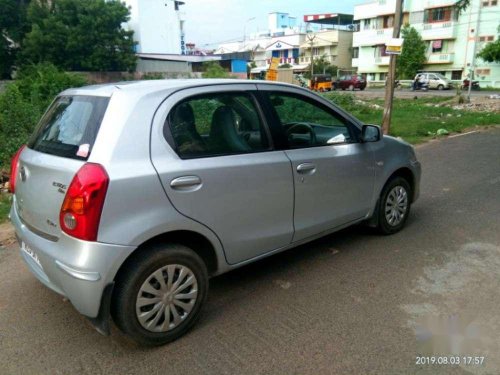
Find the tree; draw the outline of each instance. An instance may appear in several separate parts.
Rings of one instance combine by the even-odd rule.
[[[497,30],[499,34],[497,37],[496,41],[491,42],[487,44],[486,45],[477,55],[477,56],[481,58],[485,61],[487,62],[494,63],[492,62],[500,63],[500,25]]]
[[[29,27],[26,21],[26,5],[27,1],[17,0],[0,0],[0,78],[10,78],[14,65],[16,54],[18,52],[20,43]]]
[[[203,63],[204,72],[202,73],[202,77],[205,78],[231,78],[231,76],[218,62],[214,61],[211,61]]]
[[[313,68],[314,74],[329,74],[332,76],[336,76],[338,71],[338,68],[327,60],[325,55],[323,55],[318,58],[314,59],[313,64]],[[311,65],[309,63],[309,65],[306,72],[304,73],[304,77],[309,78],[310,78]]]
[[[408,25],[406,25],[402,30],[402,38],[404,39],[401,54],[397,60],[397,65],[398,77],[401,79],[412,79],[419,70],[421,70],[427,59],[426,55],[427,45],[416,29]]]
[[[64,70],[83,71],[130,71],[135,69],[136,61],[134,50],[133,31],[125,31],[121,25],[129,20],[130,11],[124,4],[117,0],[39,0],[31,2],[28,8],[28,20],[31,24],[31,30],[23,41],[23,48],[20,61],[30,63],[49,62]]]
[[[457,0],[455,3],[455,7],[459,14],[465,10],[470,4],[471,0]]]

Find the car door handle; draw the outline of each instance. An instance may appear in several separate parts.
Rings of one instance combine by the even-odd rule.
[[[316,166],[312,163],[302,163],[297,166],[297,172],[301,174],[311,174],[315,172],[316,168]]]
[[[201,185],[202,181],[201,180],[198,176],[184,176],[173,179],[170,184],[171,188],[178,189],[189,188]]]

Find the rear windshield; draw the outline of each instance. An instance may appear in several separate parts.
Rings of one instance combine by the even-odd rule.
[[[34,150],[59,156],[76,159],[86,160],[89,156],[109,101],[108,97],[82,96],[60,96],[55,100],[41,120],[34,134],[28,143],[28,147]]]

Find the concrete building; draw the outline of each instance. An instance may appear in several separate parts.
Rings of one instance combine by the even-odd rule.
[[[475,78],[484,86],[500,86],[500,64],[487,64],[475,56],[487,42],[495,40],[498,36],[497,29],[500,23],[500,7],[497,0],[471,0],[471,5],[459,15],[453,6],[456,1],[444,0],[404,0],[403,24],[410,24],[419,32],[427,44],[425,71],[439,72],[450,79],[460,81],[467,77],[473,65]],[[355,6],[354,11],[354,20],[359,23],[358,28],[353,37],[353,54],[352,65],[357,68],[358,73],[365,74],[368,81],[385,81],[390,57],[385,52],[385,43],[392,37],[394,20],[395,0],[377,0]]]
[[[124,27],[134,31],[134,39],[138,42],[136,53],[153,54],[185,54],[186,50],[184,36],[184,15],[181,9],[184,2],[175,0],[122,0],[130,9],[130,20]]]
[[[296,73],[306,71],[311,59],[311,47],[315,59],[325,55],[327,60],[343,69],[350,69],[351,65],[352,29],[353,15],[335,14],[309,15],[304,16],[304,25],[297,25],[295,18],[285,13],[269,13],[268,22],[269,32],[252,35],[246,40],[221,44],[216,50],[214,54],[224,54],[238,52],[249,52],[250,60],[254,62],[256,66],[251,72],[256,74],[268,69],[272,57],[280,58],[280,64],[289,64]],[[313,44],[309,43],[309,38],[313,38]],[[322,27],[313,27],[318,25]],[[313,29],[318,31],[309,31]]]
[[[286,32],[286,30],[294,29],[297,25],[296,24],[296,17],[292,17],[287,13],[277,12],[273,12],[268,14],[268,20],[269,34],[273,35]]]
[[[326,14],[304,15],[304,21],[309,25],[319,25],[322,27],[313,32],[308,33],[305,41],[300,47],[300,64],[310,64],[311,56],[316,59],[322,56],[329,62],[342,70],[350,70],[352,65],[352,58],[353,22],[353,14],[331,14]]]

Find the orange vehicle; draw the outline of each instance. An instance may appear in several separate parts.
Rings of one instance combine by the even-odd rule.
[[[311,79],[310,82],[310,89],[314,91],[318,91],[322,92],[327,91],[331,91],[332,89],[332,79],[331,75],[327,74],[314,74]]]

